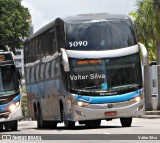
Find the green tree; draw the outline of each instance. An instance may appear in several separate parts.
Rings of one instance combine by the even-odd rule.
[[[28,10],[28,9],[21,5],[21,4],[20,0],[0,0],[0,49],[5,50],[7,45],[9,47],[10,47],[13,52],[15,49],[19,49],[22,48],[23,44],[23,39],[28,36],[29,32],[29,24],[30,14]]]
[[[143,43],[144,43],[149,53],[149,57],[150,61],[153,60],[157,60],[157,54],[158,52],[160,56],[160,22],[159,5],[156,3],[160,3],[159,0],[142,0],[137,2],[139,3],[137,4],[138,8],[136,11],[137,12],[131,12],[130,15],[134,17],[133,18],[134,25],[137,31],[138,35],[138,40]],[[160,58],[159,56],[158,62],[160,65]]]

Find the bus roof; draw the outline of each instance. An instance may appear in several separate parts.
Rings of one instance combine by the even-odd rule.
[[[129,16],[125,15],[116,14],[102,13],[91,13],[89,14],[81,14],[77,15],[64,18],[64,22],[70,23],[75,22],[79,22],[90,21],[95,20],[93,21],[97,20],[101,20],[103,19],[107,20],[112,19],[112,20],[117,19],[129,19]]]
[[[66,17],[61,19],[62,18],[57,18],[53,21],[46,25],[40,29],[35,33],[27,39],[27,41],[39,35],[47,30],[51,29],[57,21],[61,21],[65,23],[73,23],[88,22],[92,21],[105,20],[109,20],[124,19],[130,19],[129,16],[125,15],[117,14],[101,13],[92,13],[88,14],[81,14],[73,16]]]

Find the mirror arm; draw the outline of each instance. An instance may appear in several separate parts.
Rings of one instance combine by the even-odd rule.
[[[140,49],[142,53],[142,63],[144,66],[148,65],[148,53],[146,48],[142,43],[138,43]]]
[[[69,72],[70,71],[69,64],[68,56],[64,48],[60,48],[62,56],[62,61],[64,69],[64,71]]]

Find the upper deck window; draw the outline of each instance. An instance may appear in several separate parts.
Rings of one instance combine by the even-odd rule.
[[[66,38],[67,49],[74,50],[109,50],[122,48],[132,46],[137,44],[137,43],[133,27],[131,21],[128,19],[112,19],[114,20],[92,21],[85,22],[67,23],[65,24]]]

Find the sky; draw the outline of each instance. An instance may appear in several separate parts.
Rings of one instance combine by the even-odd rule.
[[[134,11],[136,8],[136,4],[137,0],[22,0],[22,5],[23,5],[28,8],[30,13],[31,13],[32,19],[32,23],[34,27],[34,32],[35,32],[43,26],[52,21],[56,18],[59,17],[63,17],[70,16],[78,14],[93,13],[104,13],[104,12],[120,14],[126,14],[128,15],[130,11]]]

